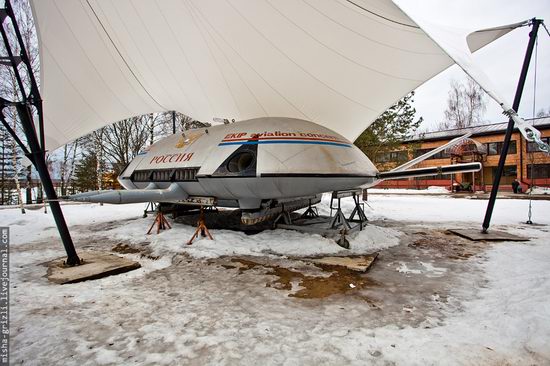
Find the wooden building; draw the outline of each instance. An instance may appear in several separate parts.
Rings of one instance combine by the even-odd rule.
[[[454,138],[472,132],[468,141],[456,147],[443,151],[420,163],[416,167],[426,167],[448,165],[463,162],[479,161],[483,167],[480,172],[440,176],[436,177],[396,180],[383,182],[376,187],[381,188],[425,188],[429,186],[443,186],[449,189],[458,187],[464,189],[490,191],[498,163],[508,122],[503,122],[466,128],[424,133],[404,142],[398,150],[381,154],[375,157],[375,163],[381,171],[387,170],[448,142]],[[519,131],[515,128],[506,160],[500,190],[511,190],[511,183],[517,178],[520,182],[524,191],[531,185],[542,187],[550,187],[550,156],[539,151],[535,143],[527,143]],[[550,117],[543,117],[526,121],[541,131],[544,141],[550,144]]]

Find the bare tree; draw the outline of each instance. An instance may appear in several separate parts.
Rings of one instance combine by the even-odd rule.
[[[175,123],[176,131],[184,131],[192,129],[202,128],[211,126],[210,123],[201,122],[183,114],[175,111]],[[162,137],[173,133],[173,125],[172,112],[164,112],[159,120],[157,125],[159,126],[158,131],[156,135],[158,137]]]
[[[34,75],[38,81],[39,71],[39,56],[36,32],[31,10],[28,1],[24,0],[14,0],[12,4],[17,20],[18,25],[23,41],[24,42]],[[14,70],[10,67],[0,67],[0,96],[11,101],[20,101],[22,96],[19,93],[19,87],[16,80]],[[11,161],[14,173],[15,185],[19,202],[24,213],[23,203],[19,178],[24,173],[20,163],[21,157],[21,151],[17,146],[13,140],[11,151],[13,155]],[[17,133],[21,130],[18,124],[18,118],[14,109],[11,107],[3,109],[2,113],[7,124]],[[12,27],[6,27],[6,35],[12,46],[16,45],[14,31]],[[22,74],[22,79],[24,90],[23,92],[27,92],[30,87],[30,80],[29,75]],[[0,46],[0,54],[6,56],[7,52],[3,43]],[[15,49],[14,54],[19,54],[21,50]],[[24,138],[21,139],[25,142]]]
[[[72,185],[73,178],[77,152],[80,146],[79,145],[80,139],[76,139],[73,143],[66,144],[63,148],[62,159],[59,166],[59,170],[61,182],[61,195],[63,196],[67,194],[67,188]]]
[[[149,129],[149,140],[148,142],[150,146],[157,140],[162,137],[172,133],[171,123],[172,119],[171,116],[171,112],[164,112],[162,113],[153,113],[142,116],[145,119]]]
[[[103,151],[106,157],[112,165],[114,171],[118,175],[122,170],[145,146],[149,138],[149,128],[147,115],[134,117],[113,124],[104,128],[104,132],[102,140]]]
[[[92,133],[94,149],[96,158],[96,170],[97,184],[98,190],[102,190],[103,186],[104,166],[105,168],[104,159],[104,151],[105,153],[104,145],[105,127],[100,129]]]
[[[7,144],[9,140],[7,131],[0,125],[0,205],[4,205],[6,201],[5,197],[7,188],[6,179],[8,175],[9,171],[9,165],[8,167],[7,157],[9,153]]]
[[[440,124],[440,129],[465,128],[483,123],[483,116],[486,110],[486,94],[478,84],[469,77],[465,85],[454,80],[451,83],[451,89],[448,94],[447,107],[445,114],[445,121]]]
[[[15,173],[13,177],[15,182],[16,192],[18,199],[18,203],[20,207],[22,215],[26,213],[24,206],[22,193],[21,190],[20,177],[22,172],[22,168],[20,162],[20,158],[18,153],[19,149],[17,147],[16,141],[12,138],[12,163],[13,169]],[[16,128],[14,121],[14,128]]]
[[[186,130],[202,128],[206,127],[210,127],[211,125],[210,123],[204,122],[199,121],[187,116],[180,113],[178,113],[179,117],[179,126],[181,131],[185,131]]]
[[[0,205],[9,204],[13,204],[12,197],[15,179],[18,173],[14,170],[13,155],[14,157],[13,149],[14,147],[13,140],[6,130],[2,127],[0,131]]]

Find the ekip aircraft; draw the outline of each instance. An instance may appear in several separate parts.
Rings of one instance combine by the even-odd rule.
[[[481,167],[479,163],[460,164],[436,168],[418,169],[399,169],[381,174],[366,155],[348,140],[334,131],[309,121],[286,118],[268,117],[177,133],[159,141],[133,159],[118,177],[119,182],[127,190],[90,192],[69,196],[73,200],[116,204],[144,202],[166,202],[201,205],[206,202],[224,207],[239,207],[242,211],[242,223],[253,224],[273,216],[273,212],[279,212],[282,204],[288,212],[298,209],[320,200],[320,194],[326,192],[373,186],[381,180],[449,173],[478,171]],[[409,162],[408,167],[425,159],[457,140]]]

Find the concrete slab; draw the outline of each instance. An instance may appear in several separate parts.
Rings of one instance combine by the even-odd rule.
[[[495,230],[491,230],[487,233],[483,233],[480,229],[449,229],[450,232],[473,241],[527,241],[531,239],[504,232]]]
[[[64,265],[65,258],[55,260],[47,263],[48,268],[47,277],[49,281],[59,284],[66,284],[97,279],[113,275],[128,272],[140,268],[139,262],[133,261],[110,253],[102,252],[85,251],[78,254],[83,261],[82,265],[71,267]]]
[[[378,252],[370,255],[357,257],[327,257],[311,259],[307,259],[312,263],[326,265],[337,266],[342,266],[354,271],[365,272],[371,267],[378,255]]]

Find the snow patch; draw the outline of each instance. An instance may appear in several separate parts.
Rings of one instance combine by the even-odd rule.
[[[396,269],[398,272],[406,274],[420,274],[423,272],[420,270],[416,269],[412,269],[408,267],[406,263],[402,262],[399,262],[400,265]]]
[[[175,226],[173,229],[163,233],[154,238],[150,245],[153,250],[153,255],[163,256],[184,253],[196,258],[214,258],[224,256],[261,256],[272,255],[301,257],[344,254],[367,254],[399,244],[400,232],[393,229],[368,225],[360,232],[349,238],[350,246],[349,250],[344,249],[336,244],[334,240],[325,238],[319,235],[301,233],[289,230],[269,230],[253,235],[247,235],[241,232],[225,230],[211,230],[214,240],[204,238],[194,241],[192,245],[186,245],[186,238],[191,237],[194,228]]]
[[[394,188],[369,188],[367,193],[384,194],[404,194],[417,195],[450,194],[450,191],[444,187],[438,186],[430,186],[426,189],[416,189]]]
[[[546,194],[544,195],[550,194],[550,188],[548,187],[536,187],[536,186],[529,189],[525,192],[527,193],[538,194]]]
[[[420,262],[420,263],[425,269],[424,273],[425,272],[427,272],[432,274],[432,276],[440,276],[447,272],[447,268],[441,267],[436,267],[434,266],[430,263],[424,262]]]

